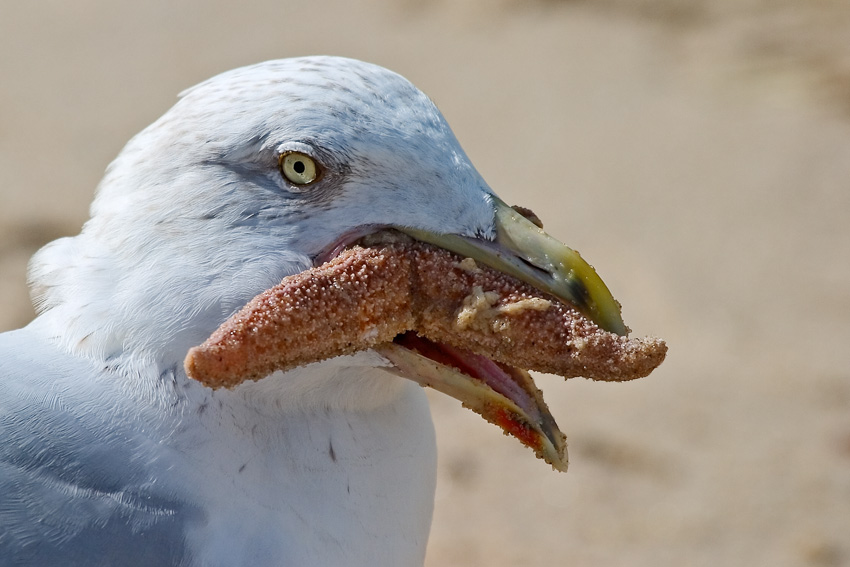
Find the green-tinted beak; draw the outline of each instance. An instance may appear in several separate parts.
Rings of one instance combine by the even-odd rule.
[[[621,317],[620,306],[596,272],[578,253],[559,242],[498,198],[493,196],[495,214],[496,236],[494,242],[450,234],[437,234],[412,228],[398,228],[414,238],[446,249],[475,260],[519,279],[566,302],[573,304],[602,329],[623,336],[629,332]]]

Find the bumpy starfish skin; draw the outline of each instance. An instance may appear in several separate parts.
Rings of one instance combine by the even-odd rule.
[[[603,331],[575,309],[503,273],[482,266],[439,248],[417,242],[400,242],[369,247],[354,246],[327,263],[284,279],[279,285],[260,294],[212,334],[207,341],[189,351],[185,364],[188,375],[211,387],[233,387],[246,380],[257,380],[277,370],[284,370],[373,347],[411,330],[430,340],[477,353],[506,365],[569,377],[582,376],[597,380],[629,380],[647,375],[663,361],[667,345],[658,338],[631,339]]]

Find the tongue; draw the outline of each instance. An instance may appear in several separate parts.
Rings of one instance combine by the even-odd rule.
[[[537,391],[523,371],[495,362],[484,356],[466,350],[455,348],[447,344],[434,342],[422,337],[412,330],[395,337],[393,342],[443,365],[454,368],[466,375],[483,383],[515,403],[533,418],[540,419],[540,411],[533,394],[526,389],[530,387]]]

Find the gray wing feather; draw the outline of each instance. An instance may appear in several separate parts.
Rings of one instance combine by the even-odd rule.
[[[158,483],[157,458],[163,446],[132,426],[135,420],[106,419],[96,411],[97,405],[77,398],[71,388],[53,388],[75,373],[93,371],[91,366],[51,350],[34,357],[31,342],[22,345],[26,330],[0,335],[0,565],[75,566],[192,565],[184,534],[189,526],[204,521],[203,512]]]

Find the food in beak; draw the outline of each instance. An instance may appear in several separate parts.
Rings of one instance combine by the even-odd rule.
[[[602,330],[573,307],[515,278],[435,246],[405,238],[395,242],[352,247],[322,265],[286,278],[277,286],[262,293],[224,323],[203,344],[190,350],[184,365],[189,376],[212,388],[233,387],[247,380],[258,380],[278,370],[284,371],[333,357],[373,348],[385,356],[399,374],[457,397],[462,402],[522,441],[558,469],[566,466],[563,437],[549,414],[541,395],[524,369],[573,377],[620,381],[646,376],[664,360],[667,345],[657,338],[632,339]]]

